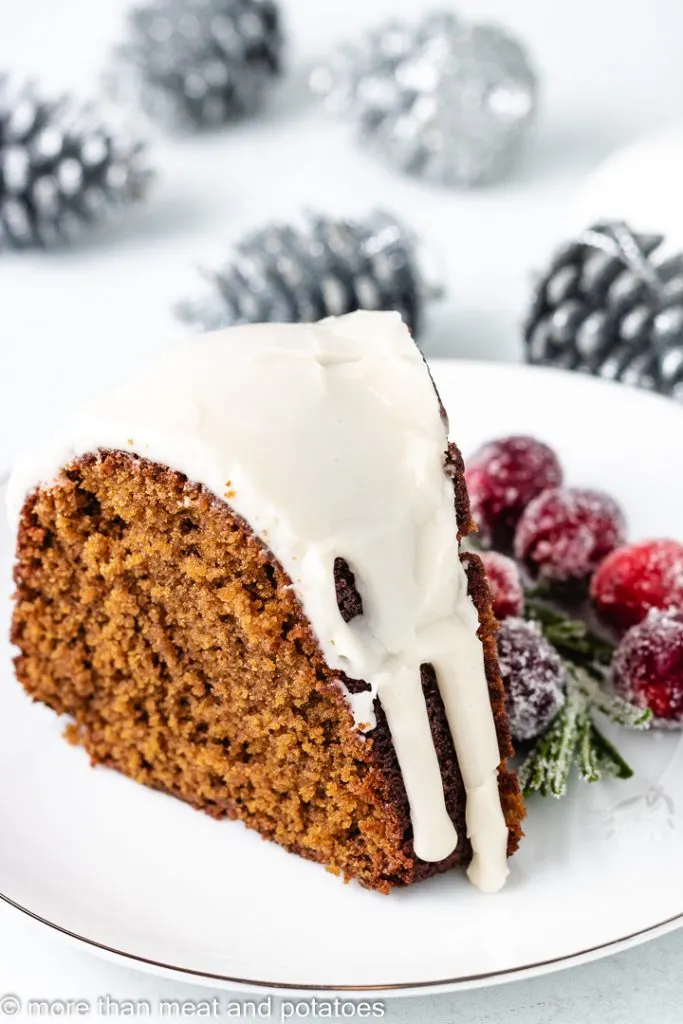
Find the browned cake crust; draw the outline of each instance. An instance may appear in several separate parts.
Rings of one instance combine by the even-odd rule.
[[[228,505],[182,475],[128,453],[104,451],[74,461],[56,485],[38,490],[26,500],[19,527],[12,641],[19,647],[16,674],[30,695],[71,718],[70,737],[85,747],[94,764],[104,764],[219,817],[238,818],[286,848],[383,892],[469,861],[463,786],[434,673],[423,666],[423,681],[449,809],[460,838],[456,852],[436,865],[415,858],[406,794],[382,710],[376,701],[378,726],[366,739],[356,731],[336,674],[328,668],[286,576],[266,547]],[[495,627],[482,563],[474,556],[465,556],[470,592],[479,610],[491,700],[503,759],[499,780],[513,853],[519,841],[524,810],[516,779],[504,763],[511,750],[494,642]],[[465,535],[472,527],[459,452],[451,447],[448,466],[454,480],[459,530]],[[339,565],[338,594],[353,607],[353,582]]]

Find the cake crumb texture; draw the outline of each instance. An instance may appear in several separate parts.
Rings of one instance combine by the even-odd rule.
[[[19,526],[12,640],[18,647],[17,677],[31,696],[70,718],[69,738],[85,747],[93,763],[113,767],[136,781],[180,798],[218,818],[238,818],[284,847],[383,893],[468,860],[472,853],[465,835],[463,787],[435,681],[426,666],[423,678],[449,809],[461,838],[455,853],[438,864],[425,864],[414,856],[406,795],[383,715],[370,738],[357,733],[336,673],[328,668],[284,572],[264,545],[226,504],[177,473],[129,453],[103,451],[75,460],[53,486],[36,490],[26,501]],[[500,681],[496,666],[485,578],[472,561],[468,570],[473,597],[480,611],[490,689],[503,758],[510,752]],[[502,765],[500,781],[512,852],[518,843],[523,809],[515,777]]]

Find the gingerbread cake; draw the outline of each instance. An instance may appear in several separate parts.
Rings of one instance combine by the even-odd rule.
[[[17,677],[30,696],[69,718],[68,734],[93,760],[220,818],[238,819],[289,850],[382,893],[460,865],[485,892],[500,889],[521,835],[522,799],[507,760],[512,753],[495,650],[495,628],[484,571],[477,556],[460,554],[459,539],[472,529],[461,455],[447,440],[447,422],[426,365],[398,314],[361,312],[311,325],[244,326],[193,339],[81,414],[46,450],[16,467],[8,498],[17,530],[13,624]]]

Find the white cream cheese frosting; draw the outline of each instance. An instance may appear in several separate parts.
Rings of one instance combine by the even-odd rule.
[[[458,838],[446,808],[442,780],[421,686],[420,665],[430,663],[435,669],[466,790],[466,822],[474,854],[468,876],[483,891],[499,890],[507,874],[507,832],[498,791],[499,748],[490,703],[476,613],[459,556],[452,484],[443,471],[448,436],[427,367],[398,313],[359,312],[311,325],[247,325],[196,338],[171,351],[141,375],[88,408],[46,450],[16,466],[7,489],[10,513],[16,522],[25,498],[38,484],[50,485],[75,457],[102,448],[132,452],[183,473],[227,502],[265,542],[287,573],[330,667],[369,684],[369,692],[346,694],[358,728],[367,731],[375,725],[373,702],[378,698],[385,712],[409,801],[417,857],[436,862],[452,853]],[[363,614],[346,624],[337,605],[333,567],[337,557],[347,560],[363,602]]]

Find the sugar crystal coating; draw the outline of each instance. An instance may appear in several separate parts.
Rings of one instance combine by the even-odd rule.
[[[500,670],[506,693],[506,702],[511,732],[514,739],[520,741],[531,740],[545,730],[565,702],[566,671],[563,662],[555,649],[543,635],[538,624],[513,616],[502,623],[497,638]]]
[[[649,707],[653,714],[652,725],[662,727],[680,727],[683,723],[683,611],[651,609],[644,620],[628,630],[616,650],[612,664],[613,683],[620,696],[641,707]]]
[[[493,610],[497,619],[501,621],[512,616],[521,616],[524,608],[524,594],[521,577],[518,566],[514,560],[498,552],[492,551],[486,551],[479,554],[485,567],[491,596]]]
[[[514,544],[515,555],[533,575],[548,583],[580,583],[587,580],[606,556],[626,540],[626,522],[620,507],[610,496],[601,491],[569,487],[558,487],[545,490],[528,505],[517,526]]]
[[[663,610],[669,608],[683,609],[683,544],[671,539],[655,539],[640,542],[622,547],[611,553],[600,566],[591,582],[591,597],[602,620],[620,631],[641,622],[652,608]]]
[[[510,547],[516,525],[529,502],[544,489],[562,484],[563,475],[559,460],[551,448],[529,436],[511,436],[487,442],[468,459],[466,475],[473,516],[478,526],[480,538],[485,545],[504,549]]]

